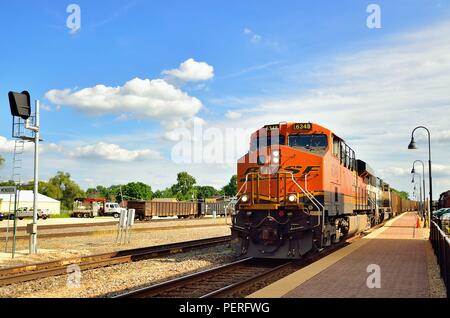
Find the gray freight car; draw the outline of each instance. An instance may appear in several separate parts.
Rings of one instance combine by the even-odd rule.
[[[149,220],[155,217],[173,217],[175,216],[179,218],[192,218],[201,216],[200,215],[197,202],[177,202],[169,201],[165,202],[157,201],[144,201],[130,200],[127,205],[128,209],[135,209],[136,213],[136,217],[140,220]]]

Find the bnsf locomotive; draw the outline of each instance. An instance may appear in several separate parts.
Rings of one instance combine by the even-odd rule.
[[[416,209],[415,202],[402,199],[391,190],[388,184],[376,177],[373,171],[366,162],[356,159],[355,152],[338,136],[328,129],[317,124],[309,123],[281,123],[274,125],[268,125],[251,134],[250,151],[238,161],[238,197],[232,222],[233,241],[241,255],[268,258],[300,258],[309,252],[324,248],[382,222],[400,212]]]

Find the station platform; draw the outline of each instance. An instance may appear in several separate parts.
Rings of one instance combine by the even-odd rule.
[[[417,226],[418,217],[416,212],[407,212],[389,221],[382,227],[327,256],[276,282],[247,297],[252,298],[431,298],[446,297],[444,285],[439,275],[438,265],[428,238],[429,230]]]

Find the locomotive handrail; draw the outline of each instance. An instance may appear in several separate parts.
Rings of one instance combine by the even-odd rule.
[[[305,191],[296,181],[292,172],[288,172],[291,176],[292,181],[293,181],[308,198],[313,204],[316,208],[322,212],[322,232],[324,228],[324,217],[325,215],[324,210],[324,206],[315,198],[313,194],[312,195],[309,191]],[[319,223],[316,225],[314,226],[319,226],[320,224],[320,220]],[[320,209],[319,207],[320,205]]]
[[[237,200],[239,195],[241,192],[244,186],[245,186],[245,191],[247,190],[248,176],[250,174],[246,174],[245,182],[244,183],[236,194],[236,195],[232,197],[229,203],[226,208],[225,212],[226,214],[226,212],[233,203],[235,199],[236,201]],[[238,201],[234,202],[236,203]]]

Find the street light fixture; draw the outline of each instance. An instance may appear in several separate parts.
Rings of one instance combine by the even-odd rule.
[[[412,132],[411,136],[411,140],[408,146],[408,149],[417,149],[417,147],[414,138],[414,134],[417,129],[423,129],[427,131],[428,137],[428,151],[429,177],[429,208],[428,219],[429,223],[427,224],[430,224],[431,218],[431,209],[433,200],[432,191],[432,179],[431,158],[431,138],[429,129],[423,126],[417,126]]]

